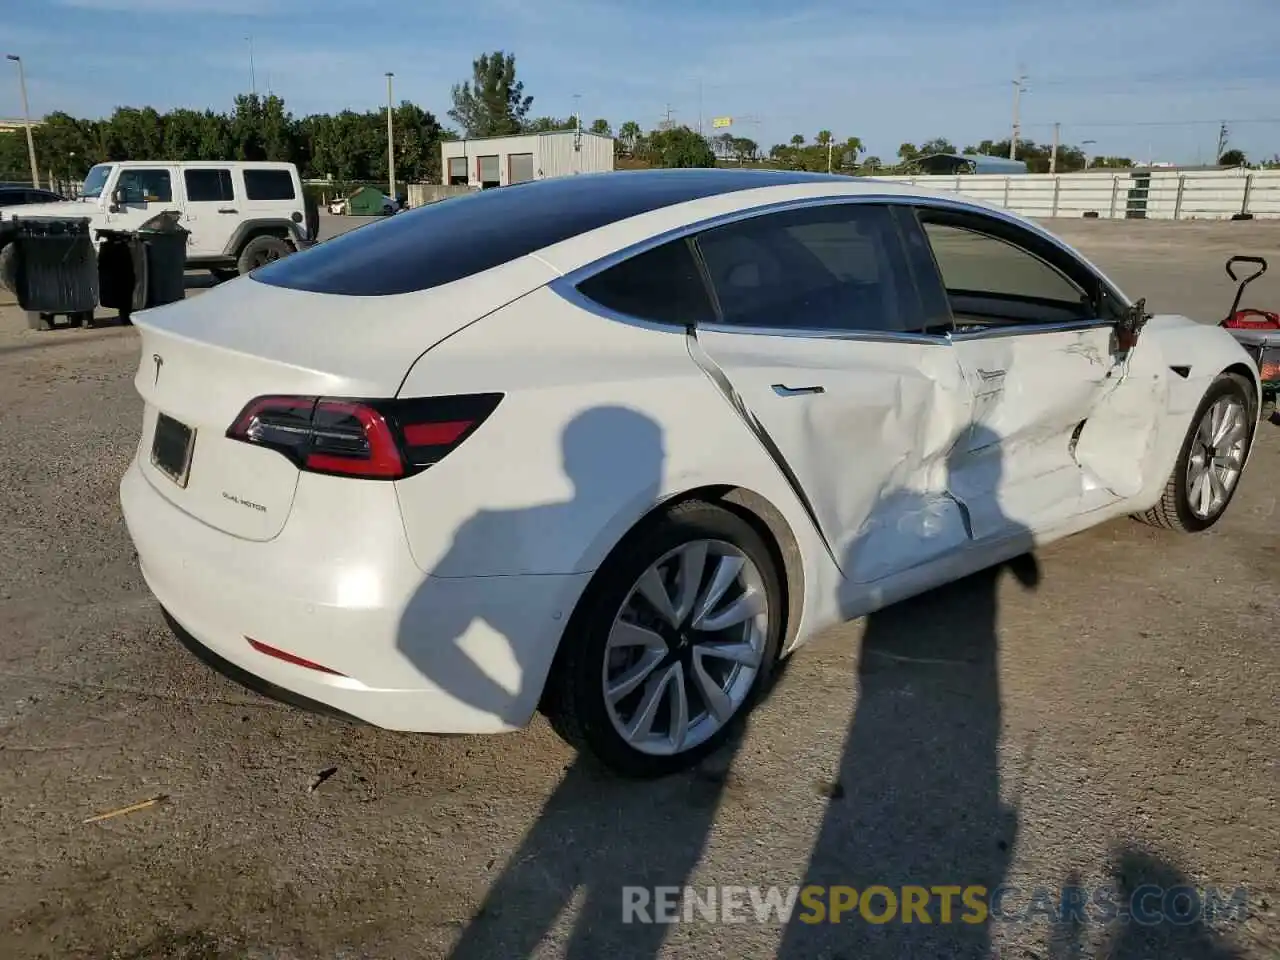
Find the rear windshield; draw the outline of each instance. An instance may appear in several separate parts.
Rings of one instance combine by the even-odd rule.
[[[425,290],[470,276],[566,239],[623,219],[672,204],[731,191],[804,179],[805,175],[777,175],[756,171],[666,170],[649,172],[590,174],[522,183],[447,199],[364,226],[319,244],[302,253],[270,263],[251,274],[258,281],[285,288],[349,296],[383,296]]]

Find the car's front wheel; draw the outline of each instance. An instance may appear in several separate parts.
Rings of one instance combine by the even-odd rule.
[[[1208,529],[1221,518],[1234,495],[1251,445],[1257,413],[1251,385],[1238,375],[1224,374],[1210,385],[1193,419],[1160,502],[1137,518],[1151,525],[1186,532],[1198,532]]]
[[[784,619],[784,596],[777,562],[763,538],[750,523],[728,510],[702,501],[682,502],[632,534],[605,562],[571,621],[551,678],[547,710],[556,729],[572,744],[587,748],[612,769],[627,776],[661,776],[693,764],[728,740],[768,682],[776,664]]]

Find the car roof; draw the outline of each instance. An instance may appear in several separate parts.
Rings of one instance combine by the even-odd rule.
[[[285,258],[255,271],[254,278],[263,283],[315,292],[365,296],[399,294],[436,287],[654,211],[672,210],[674,218],[694,222],[701,217],[700,202],[723,199],[716,207],[744,208],[806,194],[908,193],[901,185],[861,180],[843,175],[785,171],[706,169],[665,169],[575,175],[531,181],[449,198],[330,239],[297,256]]]
[[[95,166],[116,166],[124,168],[151,167],[159,166],[185,168],[208,168],[219,167],[242,168],[283,169],[294,169],[296,165],[291,162],[277,161],[230,161],[224,160],[202,161],[137,160],[136,160],[122,160],[118,161],[102,161]]]

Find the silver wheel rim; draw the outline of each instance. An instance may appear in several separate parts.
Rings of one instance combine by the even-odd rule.
[[[1187,498],[1189,508],[1198,519],[1206,520],[1215,517],[1224,507],[1240,477],[1248,440],[1248,426],[1243,404],[1234,396],[1222,396],[1206,411],[1193,436],[1187,467]]]
[[[605,704],[615,730],[633,748],[644,754],[666,756],[692,749],[710,738],[733,718],[751,692],[763,660],[770,614],[764,582],[757,566],[736,546],[721,540],[699,540],[681,545],[663,555],[640,576],[629,592],[611,626],[604,658],[602,682]]]

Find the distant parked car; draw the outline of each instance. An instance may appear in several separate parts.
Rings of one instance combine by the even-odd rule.
[[[291,163],[235,161],[181,162],[133,160],[98,164],[90,169],[75,200],[67,200],[54,194],[25,202],[20,216],[89,218],[91,229],[133,230],[164,210],[177,213],[188,234],[187,267],[209,269],[218,279],[228,279],[289,255],[314,243],[318,229],[318,207],[305,195],[296,166]],[[17,213],[0,202],[0,219]],[[23,193],[38,192],[24,186]]]
[[[381,197],[383,215],[391,215],[399,211],[403,206],[402,202],[383,193]],[[334,215],[347,215],[349,211],[349,198],[337,198],[330,202],[328,208],[330,213]]]
[[[58,194],[45,189],[21,186],[0,186],[0,207],[8,207],[21,205],[63,202],[67,199]]]

